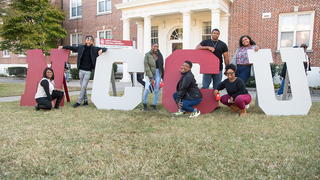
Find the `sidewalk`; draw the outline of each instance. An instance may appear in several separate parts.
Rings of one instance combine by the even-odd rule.
[[[23,83],[26,81],[23,79],[3,78],[0,78],[0,83]],[[117,92],[125,91],[124,90],[125,87],[130,87],[132,83],[128,82],[116,82],[116,88]],[[12,96],[10,97],[2,97],[0,98],[0,102],[7,102],[20,101],[21,96]],[[68,87],[80,87],[80,83],[79,80],[72,80],[72,81],[67,83]],[[256,97],[256,89],[254,88],[248,88],[248,90],[253,99],[257,98]],[[318,95],[311,94],[312,102],[320,102],[320,96]],[[70,97],[71,96],[75,96],[80,94],[80,91],[72,91],[74,92],[69,92]],[[88,86],[88,88],[92,88],[92,80],[90,80]],[[91,90],[88,90],[87,93],[90,94],[91,94]],[[222,94],[224,94],[227,92],[223,91],[222,90]],[[112,88],[110,84],[110,91],[112,91]],[[138,86],[142,86],[138,83]],[[199,84],[199,87],[201,87],[201,84]]]

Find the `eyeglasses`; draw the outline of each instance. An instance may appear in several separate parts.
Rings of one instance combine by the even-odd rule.
[[[226,72],[225,74],[226,76],[235,74],[235,72]]]
[[[86,37],[86,40],[90,40],[93,41],[93,38],[91,37]]]

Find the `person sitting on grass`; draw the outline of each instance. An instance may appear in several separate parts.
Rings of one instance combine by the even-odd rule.
[[[178,115],[176,116],[182,115],[186,112],[191,112],[190,118],[194,118],[200,115],[202,113],[197,109],[192,107],[198,105],[202,100],[202,95],[196,83],[194,76],[191,71],[192,66],[192,62],[188,61],[186,61],[182,64],[181,69],[181,77],[177,85],[177,92],[173,94],[173,97],[178,106],[178,112],[174,113],[174,115]]]
[[[226,79],[218,85],[217,89],[213,92],[215,96],[220,90],[226,89],[228,94],[222,96],[220,100],[222,104],[229,106],[233,112],[237,112],[240,111],[240,116],[247,114],[246,109],[246,105],[250,104],[251,100],[251,97],[247,90],[243,81],[235,76],[236,71],[236,67],[234,64],[230,64],[225,67],[225,74],[228,78]]]
[[[37,91],[35,95],[35,99],[37,103],[37,106],[36,104],[35,108],[37,111],[41,109],[51,110],[53,105],[53,100],[57,99],[55,103],[54,108],[57,109],[59,108],[59,105],[64,95],[64,92],[60,90],[56,90],[55,88],[54,79],[54,73],[52,68],[46,67],[43,73],[43,77],[39,83],[38,86]]]

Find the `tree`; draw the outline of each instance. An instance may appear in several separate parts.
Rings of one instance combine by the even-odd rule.
[[[41,49],[47,54],[51,48],[57,47],[59,41],[66,36],[66,30],[62,27],[62,23],[64,19],[64,15],[61,10],[57,9],[50,4],[50,0],[13,0],[9,6],[6,15],[2,16],[3,21],[3,25],[0,26],[0,38],[2,39],[0,43],[0,50],[8,50],[15,53],[19,54],[24,52],[29,49]]]
[[[4,15],[5,11],[6,7],[5,9],[6,5],[6,1],[4,0],[0,0],[0,18]]]

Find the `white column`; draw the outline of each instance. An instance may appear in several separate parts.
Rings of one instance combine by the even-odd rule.
[[[190,49],[190,38],[191,34],[190,36],[191,22],[191,15],[190,11],[186,11],[188,12],[183,12],[183,49]]]
[[[142,21],[138,21],[136,22],[137,26],[137,49],[140,51],[138,52],[144,53],[144,36],[143,23]]]
[[[130,40],[130,22],[128,18],[124,18],[122,19],[123,23],[123,40]]]
[[[123,23],[123,40],[130,40],[130,22],[128,18],[124,18],[122,19]],[[128,65],[127,63],[123,63],[123,77],[121,81],[122,82],[129,82],[131,81],[131,77],[129,73],[128,72]]]
[[[144,42],[144,53],[147,53],[151,48],[151,16],[147,16],[145,17],[144,18],[144,40],[143,38]]]
[[[212,9],[211,12],[211,30],[217,28],[219,29],[220,27],[220,13],[221,15],[220,9]]]

